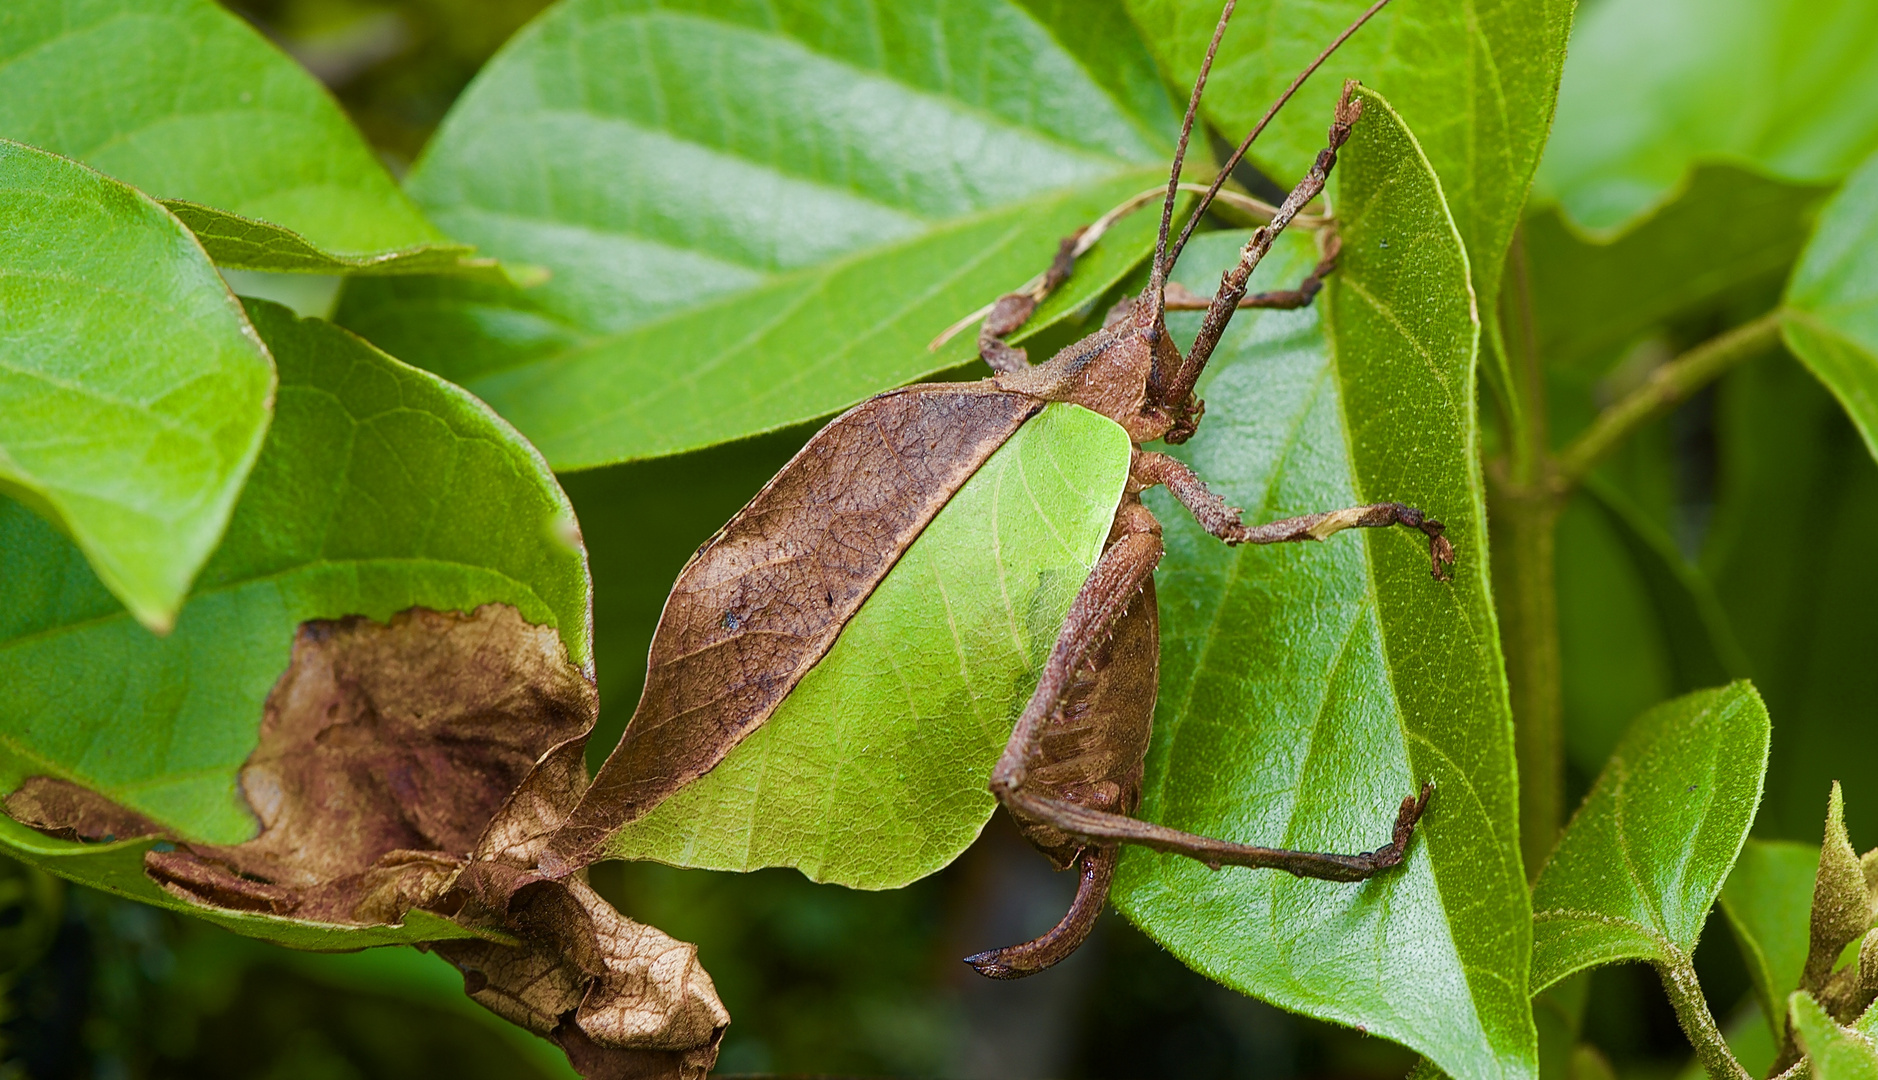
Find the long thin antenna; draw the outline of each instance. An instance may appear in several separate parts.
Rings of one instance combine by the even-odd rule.
[[[1359,29],[1390,1],[1376,0],[1307,66],[1295,77],[1283,93],[1270,107],[1219,171],[1207,192],[1190,216],[1162,267],[1160,258],[1164,245],[1166,225],[1163,226],[1163,243],[1158,245],[1155,269],[1156,285],[1164,285],[1164,278],[1171,270],[1198,222],[1249,148],[1277,113],[1301,87],[1307,79]],[[1171,215],[1173,194],[1170,189],[1168,211]],[[1184,128],[1181,143],[1183,150],[1187,137]],[[1199,87],[1196,86],[1194,101],[1198,101]],[[1188,124],[1192,119],[1192,109],[1190,105]],[[1208,61],[1209,67],[1213,55],[1209,50]],[[1216,33],[1214,48],[1219,43]],[[1180,165],[1176,157],[1176,173]]]
[[[1205,84],[1228,23],[1236,5],[1236,0],[1226,0],[1191,94],[1178,141],[1165,197],[1151,276],[1149,295],[1155,298],[1155,324],[1159,321],[1162,303],[1159,299],[1172,263],[1165,258],[1182,167]]]

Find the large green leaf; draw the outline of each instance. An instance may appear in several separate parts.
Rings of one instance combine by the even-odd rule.
[[[1876,152],[1862,164],[1825,209],[1789,284],[1784,334],[1789,346],[1838,399],[1863,436],[1868,450],[1878,458],[1878,156]],[[1871,21],[1878,27],[1878,8]]]
[[[352,282],[337,317],[390,350],[469,386],[530,435],[557,468],[578,468],[693,449],[829,414],[879,390],[971,359],[971,330],[935,357],[925,346],[939,331],[1045,268],[1061,237],[1161,179],[1177,122],[1148,57],[1115,3],[1021,5],[1010,0],[822,3],[678,0],[567,0],[515,38],[466,92],[408,181],[413,196],[444,227],[498,257],[551,268],[549,282],[528,292],[427,281]],[[1142,257],[1157,216],[1130,217],[1098,246],[1032,331],[1098,294]]]
[[[1414,131],[1439,178],[1469,256],[1482,310],[1491,318],[1506,253],[1547,138],[1573,7],[1571,0],[1451,0],[1392,4],[1353,38],[1310,81],[1255,145],[1252,155],[1281,186],[1295,183],[1322,145],[1340,81],[1355,77],[1385,93]],[[1368,5],[1368,0],[1333,0],[1305,5],[1289,0],[1242,2],[1223,42],[1204,108],[1208,117],[1235,141],[1242,136],[1295,75]],[[1219,0],[1128,0],[1129,11],[1176,84],[1188,81],[1197,70],[1220,11]]]
[[[1798,1039],[1811,1062],[1810,1075],[1817,1080],[1878,1080],[1878,1049],[1870,1035],[1840,1026],[1811,995],[1797,990],[1789,999],[1790,1017]]]
[[[572,661],[591,671],[585,565],[570,510],[543,461],[504,423],[460,389],[389,358],[335,327],[256,302],[249,312],[282,370],[275,422],[219,550],[206,566],[171,635],[158,639],[130,621],[89,573],[74,545],[16,503],[0,501],[0,549],[8,553],[0,585],[0,789],[12,790],[28,775],[50,775],[85,785],[192,840],[238,844],[256,833],[256,821],[237,793],[236,774],[256,744],[264,699],[286,666],[296,626],[304,620],[362,614],[381,620],[409,606],[466,611],[488,601],[512,604],[532,623],[558,626]],[[79,877],[109,861],[101,854],[57,862],[61,871]]]
[[[1682,697],[1655,707],[1636,719],[1559,841],[1533,888],[1534,925],[1532,985],[1536,991],[1580,970],[1617,961],[1638,959],[1686,969],[1709,912],[1741,848],[1759,801],[1767,761],[1768,713],[1752,686],[1744,681]]]
[[[1871,663],[1871,612],[1878,609],[1878,563],[1872,559],[1872,537],[1878,534],[1878,469],[1853,426],[1817,380],[1786,355],[1773,355],[1745,365],[1722,380],[1716,396],[1717,492],[1702,564],[1748,658],[1757,687],[1778,719],[1757,836],[1815,842],[1819,841],[1820,806],[1833,780],[1878,775],[1878,666]],[[1856,815],[1849,824],[1854,843],[1862,850],[1878,844],[1878,815]]]
[[[238,304],[188,231],[150,198],[69,160],[0,140],[0,491],[24,499],[72,537],[111,592],[145,625],[167,630],[196,574],[217,544],[266,432],[274,383],[273,365]]]
[[[795,866],[813,879],[863,888],[896,888],[945,866],[974,840],[996,805],[986,784],[1073,599],[1099,556],[1129,471],[1130,443],[1120,427],[1095,413],[1059,403],[1028,422],[963,485],[870,596],[828,652],[769,719],[709,773],[618,833],[607,849],[611,856],[717,869]]]
[[[0,14],[0,135],[68,155],[160,198],[185,200],[288,229],[330,254],[349,257],[394,252],[436,244],[445,239],[404,196],[319,83],[240,19],[209,0],[11,0]]]
[[[1819,846],[1786,841],[1750,840],[1746,842],[1720,893],[1720,903],[1738,942],[1763,1011],[1769,1023],[1783,1033],[1787,1020],[1786,999],[1800,984],[1809,945],[1809,923],[1820,853]]]
[[[1117,906],[1184,961],[1230,986],[1296,1011],[1355,1025],[1418,1049],[1453,1077],[1531,1076],[1537,1051],[1525,979],[1530,916],[1518,850],[1512,738],[1490,598],[1475,415],[1475,322],[1465,256],[1428,163],[1388,105],[1366,92],[1364,113],[1338,168],[1344,258],[1319,307],[1292,313],[1240,313],[1208,370],[1206,423],[1181,452],[1210,486],[1256,521],[1388,498],[1418,505],[1447,523],[1458,557],[1454,582],[1431,581],[1425,542],[1405,530],[1337,536],[1326,544],[1226,550],[1168,498],[1154,498],[1170,550],[1159,575],[1164,648],[1160,699],[1140,815],[1184,830],[1246,842],[1335,851],[1367,851],[1385,841],[1399,801],[1429,779],[1438,789],[1404,868],[1360,884],[1327,884],[1254,869],[1212,870],[1175,856],[1128,851],[1117,874]],[[1202,289],[1236,253],[1236,236],[1205,236],[1191,247],[1178,276]],[[1265,288],[1302,272],[1317,254],[1298,237],[1258,271]]]
[[[1797,258],[1826,189],[1781,183],[1735,167],[1714,166],[1695,169],[1687,189],[1616,239],[1604,242],[1584,236],[1556,206],[1546,207],[1527,217],[1523,238],[1530,275],[1536,350],[1548,366],[1579,369],[1590,375],[1603,375],[1637,337],[1674,319],[1703,316],[1754,289],[1782,279]]]
[[[1668,199],[1699,162],[1727,161],[1789,182],[1835,182],[1878,144],[1878,114],[1860,105],[1878,95],[1878,9],[1866,0],[1604,0],[1588,10],[1572,37],[1553,133],[1539,175],[1539,190],[1556,197],[1570,217],[1584,227],[1616,231]]]

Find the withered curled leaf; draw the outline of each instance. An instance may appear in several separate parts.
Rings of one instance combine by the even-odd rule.
[[[62,839],[102,842],[163,834],[165,830],[153,821],[90,790],[59,778],[35,776],[28,778],[4,800],[6,812],[17,821]]]
[[[491,604],[469,615],[410,609],[383,626],[361,616],[301,625],[289,668],[268,696],[257,747],[240,773],[241,791],[263,826],[256,839],[234,846],[185,845],[146,857],[146,870],[170,891],[222,907],[240,907],[326,922],[369,923],[436,902],[499,808],[548,750],[589,730],[597,707],[594,688],[567,658],[554,629],[529,625],[512,607]]]
[[[469,614],[408,609],[384,625],[362,617],[308,621],[296,634],[290,666],[268,696],[256,746],[240,773],[240,791],[261,825],[255,838],[238,845],[199,845],[78,785],[53,777],[32,777],[6,799],[8,813],[43,832],[90,841],[164,834],[176,844],[145,854],[145,873],[172,893],[197,904],[342,925],[395,925],[416,907],[505,933],[520,944],[477,939],[434,946],[466,972],[466,990],[493,1011],[557,1041],[586,1076],[700,1078],[709,1068],[728,1018],[691,946],[620,916],[578,876],[542,883],[531,872],[547,837],[561,825],[587,785],[583,749],[598,707],[594,686],[572,662],[553,627],[530,625],[513,607],[490,603]]]

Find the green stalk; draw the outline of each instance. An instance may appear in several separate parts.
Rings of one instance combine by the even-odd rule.
[[[1509,254],[1499,347],[1507,352],[1518,412],[1505,415],[1507,457],[1495,473],[1490,509],[1493,544],[1493,571],[1515,733],[1515,749],[1519,780],[1521,850],[1529,879],[1535,878],[1554,844],[1563,816],[1562,692],[1555,571],[1555,530],[1563,498],[1551,482],[1543,372],[1538,354],[1523,233],[1516,233]]]
[[[1656,965],[1660,978],[1681,1025],[1707,1075],[1713,1080],[1753,1080],[1732,1054],[1711,1013],[1692,965],[1687,957],[1678,956],[1675,961],[1659,961]]]
[[[1581,479],[1595,464],[1643,424],[1663,414],[1731,368],[1772,348],[1780,338],[1781,311],[1776,310],[1698,345],[1656,369],[1642,385],[1604,410],[1559,456],[1557,465],[1565,487]]]
[[[1552,494],[1527,490],[1503,492],[1493,505],[1494,578],[1498,586],[1498,608],[1515,730],[1515,750],[1518,767],[1521,851],[1529,879],[1535,878],[1555,843],[1563,815],[1563,766],[1562,692],[1555,567],[1555,535],[1560,506]]]

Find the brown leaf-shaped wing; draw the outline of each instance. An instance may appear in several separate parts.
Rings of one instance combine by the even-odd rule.
[[[652,643],[646,687],[625,734],[541,864],[544,872],[562,873],[593,861],[607,837],[710,769],[762,723],[832,645],[837,635],[910,544],[959,488],[1043,403],[981,383],[914,386],[875,397],[831,422],[736,516],[692,558],[673,588]]]

